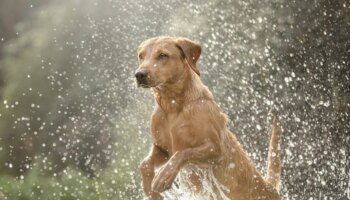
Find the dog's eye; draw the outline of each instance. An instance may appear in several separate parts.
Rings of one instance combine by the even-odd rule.
[[[168,55],[163,53],[160,53],[158,58],[161,59],[168,58]]]
[[[140,61],[141,60],[143,59],[143,56],[141,54],[138,56]]]

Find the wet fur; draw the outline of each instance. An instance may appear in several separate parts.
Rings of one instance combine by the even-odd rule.
[[[140,70],[148,70],[150,82],[155,99],[156,106],[151,118],[151,133],[154,142],[150,153],[140,165],[140,169],[142,177],[142,184],[146,195],[151,199],[162,199],[161,192],[170,188],[180,169],[187,166],[194,165],[205,167],[212,167],[215,177],[230,190],[226,195],[235,200],[251,200],[260,199],[275,200],[280,199],[278,192],[280,173],[280,165],[278,144],[279,132],[275,119],[273,123],[273,135],[270,144],[268,178],[265,180],[255,167],[239,143],[234,134],[227,129],[227,117],[221,111],[207,87],[201,82],[197,66],[192,62],[198,60],[201,50],[196,43],[184,38],[158,37],[143,42],[138,49],[138,54],[142,53],[145,57],[140,63]],[[172,52],[170,58],[175,59],[168,62],[162,62],[161,69],[151,68],[154,64],[159,62],[155,56],[158,47],[164,48],[168,46],[168,50]],[[202,189],[201,182],[194,173],[191,178],[198,192]],[[178,45],[185,50],[186,58],[181,57],[181,51],[171,47]],[[167,69],[172,70],[173,77],[167,73]],[[160,168],[159,174],[155,175],[155,168]],[[191,49],[198,54],[190,55]]]

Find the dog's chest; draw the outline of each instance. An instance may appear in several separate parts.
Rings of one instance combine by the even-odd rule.
[[[155,112],[152,116],[151,125],[151,130],[153,141],[156,145],[164,150],[170,155],[172,155],[172,145],[173,137],[171,133],[171,129],[175,126],[178,116],[179,115],[172,114],[174,115],[167,115],[160,113]]]

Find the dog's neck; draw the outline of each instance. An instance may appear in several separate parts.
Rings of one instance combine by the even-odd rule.
[[[204,99],[208,99],[212,100],[213,99],[212,95],[205,85],[204,86],[200,79],[198,75],[191,70],[186,70],[182,76],[175,82],[171,84],[166,84],[153,88],[154,96],[157,104],[167,113],[178,112],[187,104],[194,101]]]

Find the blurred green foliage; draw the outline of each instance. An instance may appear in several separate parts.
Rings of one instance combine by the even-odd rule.
[[[7,198],[13,200],[31,200],[35,199],[40,200],[51,200],[55,199],[70,200],[87,200],[122,199],[127,198],[140,199],[141,192],[139,188],[135,187],[135,183],[128,181],[130,180],[139,181],[139,179],[134,179],[135,173],[130,173],[130,166],[135,166],[133,163],[127,164],[122,162],[108,167],[98,179],[92,179],[85,176],[77,169],[68,167],[60,174],[53,174],[53,176],[44,175],[40,172],[44,165],[39,161],[33,164],[34,167],[28,173],[17,178],[7,175],[2,176],[0,180],[1,190],[5,192]]]

